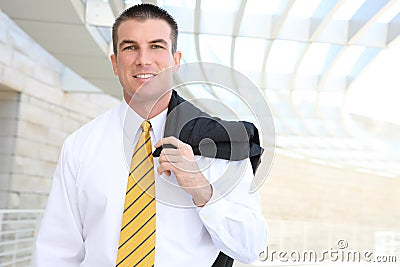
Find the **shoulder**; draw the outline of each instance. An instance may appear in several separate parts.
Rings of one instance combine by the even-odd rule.
[[[117,106],[107,111],[96,117],[73,132],[66,138],[65,143],[70,144],[78,142],[84,142],[98,135],[103,134],[106,130],[110,130],[115,129],[115,125],[120,125],[121,121],[119,114],[119,109],[120,105]]]
[[[79,128],[72,133],[66,138],[62,147],[61,153],[58,163],[59,161],[60,166],[67,166],[69,170],[75,178],[78,177],[81,167],[87,164],[92,164],[99,155],[109,155],[109,147],[114,147],[116,143],[120,143],[118,136],[121,140],[121,119],[119,105],[103,113]]]
[[[64,142],[62,151],[64,159],[74,163],[77,166],[86,159],[90,159],[97,151],[97,150],[102,148],[103,143],[115,142],[121,128],[121,119],[119,109],[120,104],[119,105],[103,113],[76,130],[67,137]]]
[[[69,135],[65,140],[62,148],[61,157],[61,161],[70,165],[72,169],[78,170],[82,163],[88,160],[91,160],[102,146],[102,142],[111,142],[110,140],[116,141],[113,137],[118,135],[118,132],[121,127],[121,122],[119,108],[120,105],[117,106],[103,113],[79,128]]]

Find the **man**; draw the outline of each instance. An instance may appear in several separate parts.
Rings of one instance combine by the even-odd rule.
[[[169,81],[160,76],[169,74],[168,70],[180,67],[181,53],[176,48],[178,31],[176,22],[167,12],[153,5],[141,4],[126,10],[116,21],[113,27],[114,54],[110,56],[114,72],[118,77],[124,90],[122,103],[81,128],[66,139],[55,173],[51,191],[37,241],[36,266],[163,266],[232,266],[232,258],[245,262],[253,262],[265,246],[266,226],[260,211],[258,194],[248,194],[253,175],[249,159],[234,161],[219,158],[213,159],[194,155],[192,147],[173,136],[163,137],[168,108],[176,94],[170,90],[164,90],[158,81]],[[229,176],[235,181],[240,181],[228,192],[221,192],[216,185],[221,176]],[[146,150],[150,142],[157,148],[165,146],[158,158],[152,158],[151,151]],[[145,164],[152,164],[139,175],[134,174]],[[131,196],[132,192],[142,186],[143,180],[145,184],[136,197]],[[144,198],[148,201],[139,208],[134,207]],[[140,152],[144,155],[138,164],[135,159]],[[141,224],[137,222],[141,216],[147,216]],[[233,176],[243,173],[241,179]],[[153,206],[154,211],[148,211]]]

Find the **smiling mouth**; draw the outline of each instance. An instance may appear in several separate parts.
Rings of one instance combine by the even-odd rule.
[[[143,79],[148,79],[153,77],[157,75],[154,74],[147,73],[145,74],[141,74],[135,75],[132,77],[136,78]]]

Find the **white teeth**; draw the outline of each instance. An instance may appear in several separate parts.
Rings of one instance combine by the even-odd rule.
[[[156,75],[153,74],[139,74],[135,76],[138,78],[145,79],[150,78]]]

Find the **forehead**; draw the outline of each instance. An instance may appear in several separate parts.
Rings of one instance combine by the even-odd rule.
[[[159,19],[149,19],[142,21],[131,19],[122,22],[118,28],[118,41],[120,42],[124,40],[141,41],[151,41],[157,39],[164,39],[168,42],[171,42],[170,37],[172,31],[170,25],[166,21]]]

